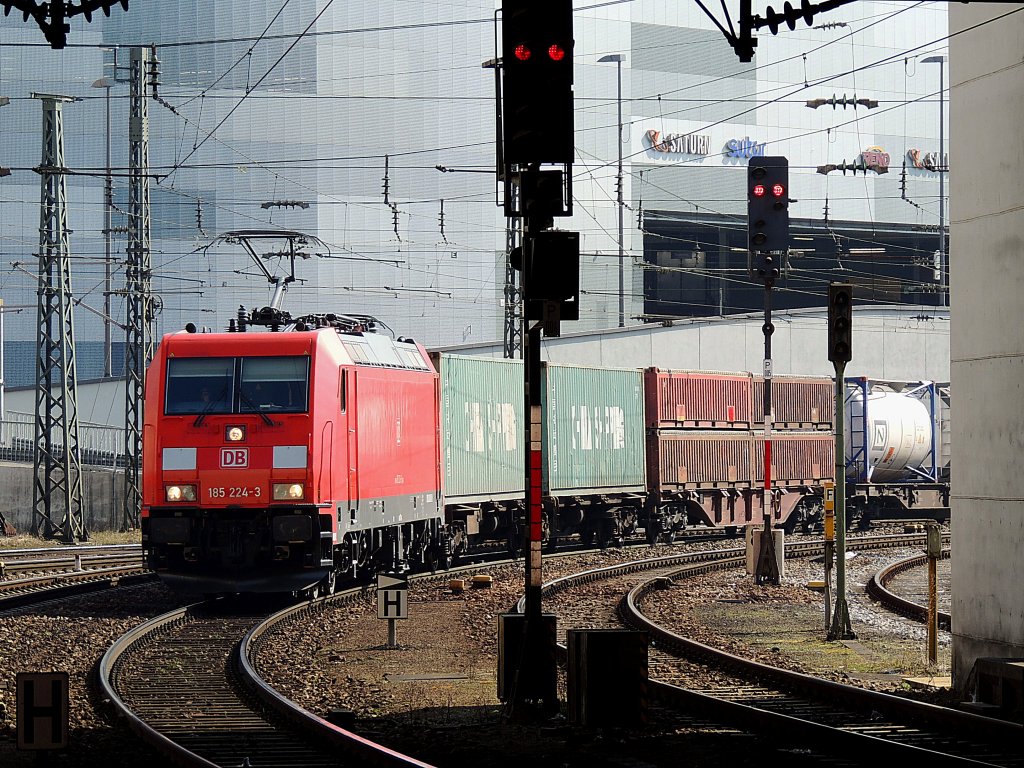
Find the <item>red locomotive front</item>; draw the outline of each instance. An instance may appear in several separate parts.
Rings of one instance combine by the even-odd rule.
[[[148,564],[175,588],[199,592],[286,592],[333,586],[335,573],[361,566],[406,567],[410,561],[440,556],[441,516],[436,374],[419,344],[370,334],[343,334],[332,328],[281,332],[175,333],[164,337],[147,376],[143,462],[143,541]]]

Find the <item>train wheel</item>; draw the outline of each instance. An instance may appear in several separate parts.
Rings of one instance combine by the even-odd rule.
[[[557,539],[552,529],[551,517],[548,511],[542,512],[542,521],[541,542],[543,551],[550,552],[554,552],[556,547]]]
[[[352,573],[354,568],[353,553],[353,542],[349,533],[345,538],[340,546],[335,549],[335,571],[343,573]]]
[[[515,557],[519,555],[521,548],[521,536],[518,526],[510,526],[508,530],[507,541],[507,550],[512,557]]]
[[[335,593],[337,582],[337,576],[336,571],[331,570],[320,583],[319,588],[319,592],[321,596],[329,596]]]
[[[452,555],[444,551],[444,547],[438,543],[427,547],[425,551],[425,566],[433,573],[439,570],[447,570],[451,567]]]

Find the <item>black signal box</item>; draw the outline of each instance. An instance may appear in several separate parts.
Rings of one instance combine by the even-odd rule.
[[[828,360],[835,362],[849,362],[852,358],[852,284],[838,283],[829,283],[828,308]]]
[[[513,268],[523,270],[524,297],[527,320],[551,320],[551,304],[557,307],[557,320],[577,320],[579,316],[579,285],[580,251],[578,232],[557,230],[544,230],[527,237],[524,246],[513,250],[511,257]]]
[[[572,164],[574,155],[573,92],[573,14],[571,0],[502,0],[502,104],[504,161],[507,165],[550,164]]]
[[[752,157],[748,166],[747,181],[748,203],[748,248],[752,255],[753,276],[765,277],[756,273],[758,263],[757,254],[768,252],[783,252],[788,249],[789,233],[789,196],[788,159],[780,156]]]

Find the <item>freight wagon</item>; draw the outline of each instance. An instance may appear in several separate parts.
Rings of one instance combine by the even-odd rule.
[[[652,367],[640,372],[543,364],[542,369],[545,416],[543,528],[547,542],[578,533],[584,541],[612,542],[641,529],[652,543],[694,525],[736,528],[763,520],[764,454],[763,378],[749,373],[665,370]],[[524,511],[523,386],[521,362],[435,353],[431,357],[441,376],[446,519],[462,549],[476,538],[506,538],[515,545]],[[943,448],[940,407],[948,408],[948,389],[932,384],[883,383],[850,378],[846,388],[846,449],[850,521],[911,515],[941,518],[949,514],[941,494],[948,493],[948,449]],[[835,477],[835,384],[829,377],[779,376],[772,380],[773,409],[770,514],[773,524],[790,530],[815,526],[823,516],[822,484]],[[902,444],[907,429],[915,440],[935,441],[934,451],[872,449],[868,425]],[[931,468],[921,462],[935,456],[940,463]],[[944,454],[947,474],[943,478],[941,461]]]
[[[647,409],[649,494],[645,516],[649,540],[693,524],[733,527],[761,521],[764,478],[764,378],[748,374],[649,369],[645,373]],[[844,443],[849,519],[864,526],[874,519],[918,517],[949,519],[949,386],[930,382],[884,382],[855,377],[844,381]],[[823,513],[822,483],[835,478],[835,382],[829,377],[775,376],[772,380],[772,523],[791,531],[798,526],[808,529],[819,522]]]
[[[860,378],[847,378],[844,417],[849,508],[853,516],[864,522],[873,519],[898,519],[910,516],[937,519],[949,519],[950,450],[949,435],[950,390],[948,385],[931,382],[881,382]]]
[[[749,373],[735,373],[665,370],[652,367],[645,371],[648,438],[648,497],[644,517],[649,542],[672,535],[688,525],[699,524],[732,528],[763,520],[764,458],[765,454],[763,393],[764,379]],[[821,482],[834,477],[834,397],[832,380],[826,377],[778,377],[772,379],[773,423],[771,481],[772,491],[768,512],[774,524],[792,528],[800,521],[810,525],[820,504]]]
[[[543,424],[542,436],[543,528],[545,540],[553,544],[558,538],[578,534],[586,542],[610,543],[632,533],[638,525],[646,493],[643,379],[641,370],[593,368],[545,363],[541,365]],[[518,546],[524,510],[525,448],[523,438],[524,391],[522,362],[433,352],[431,358],[440,375],[442,436],[446,519],[455,542],[452,550],[458,555],[476,538],[502,538]]]

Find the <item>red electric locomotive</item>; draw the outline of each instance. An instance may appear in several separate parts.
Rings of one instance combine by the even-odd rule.
[[[333,589],[336,574],[346,571],[406,568],[444,557],[438,412],[438,377],[422,345],[365,331],[371,320],[321,315],[296,318],[274,309],[271,330],[250,330],[258,311],[223,333],[196,333],[194,328],[164,336],[147,376],[143,457],[142,539],[148,565],[173,587],[192,592],[278,592]]]

